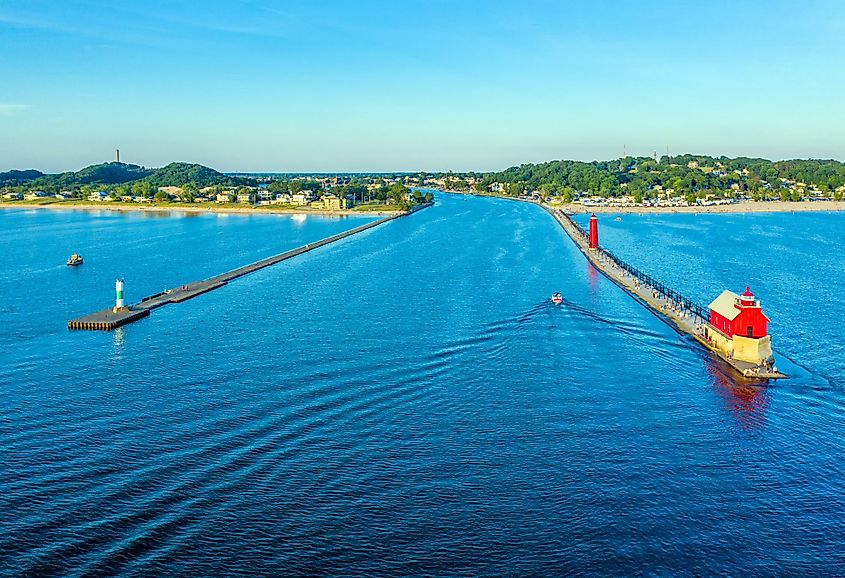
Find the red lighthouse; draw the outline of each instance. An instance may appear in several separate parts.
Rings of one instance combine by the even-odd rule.
[[[589,249],[597,249],[599,245],[598,236],[598,224],[596,215],[592,214],[589,221]]]
[[[768,333],[768,324],[769,320],[763,312],[760,303],[747,286],[745,291],[741,296],[729,291],[723,291],[710,305],[709,323],[705,328],[704,334],[712,346],[733,360],[745,361],[757,365],[773,362],[771,339]]]
[[[767,332],[768,319],[763,312],[759,300],[758,302],[747,286],[745,292],[739,296],[726,291],[710,305],[710,324],[723,333],[730,337],[739,336],[757,339],[765,337]]]

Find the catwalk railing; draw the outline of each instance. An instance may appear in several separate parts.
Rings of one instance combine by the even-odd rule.
[[[644,285],[650,288],[658,295],[675,302],[678,306],[703,320],[706,323],[709,319],[709,310],[699,303],[676,291],[650,275],[619,258],[609,250],[599,247],[595,251]],[[586,243],[588,239],[588,233],[566,213],[559,210],[558,214],[569,223],[576,232]]]

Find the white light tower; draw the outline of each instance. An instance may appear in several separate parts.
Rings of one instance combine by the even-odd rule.
[[[115,310],[123,309],[125,307],[124,296],[124,284],[122,279],[118,279],[115,281],[116,301]]]

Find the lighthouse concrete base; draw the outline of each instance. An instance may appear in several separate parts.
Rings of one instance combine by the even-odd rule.
[[[706,336],[710,338],[712,346],[728,358],[757,365],[773,361],[773,355],[770,336],[759,338],[751,338],[739,336],[730,337],[711,327],[706,332]]]
[[[739,336],[734,336],[732,340],[733,342],[733,358],[739,360],[755,364],[759,364],[773,361],[773,355],[770,336],[766,336],[761,338],[751,338]]]

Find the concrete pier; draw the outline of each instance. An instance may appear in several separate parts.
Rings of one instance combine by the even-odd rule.
[[[680,334],[690,335],[707,350],[745,378],[752,380],[782,379],[789,377],[780,372],[728,357],[709,343],[703,331],[703,326],[707,321],[704,308],[693,303],[675,292],[668,290],[661,285],[659,289],[642,281],[619,265],[619,260],[598,248],[589,248],[589,236],[566,214],[559,210],[541,203],[540,206],[552,215],[589,261],[597,270],[648,308]]]
[[[75,319],[68,321],[68,329],[89,330],[112,330],[147,316],[150,314],[149,309],[133,309],[127,308],[122,311],[117,311],[110,309],[100,311]]]
[[[148,316],[152,310],[173,303],[180,303],[226,285],[229,281],[335,242],[401,217],[406,216],[433,205],[433,202],[416,206],[407,212],[382,218],[320,240],[235,269],[207,279],[188,283],[144,298],[139,303],[126,307],[117,307],[100,311],[68,321],[68,328],[74,330],[100,330],[109,331]]]

